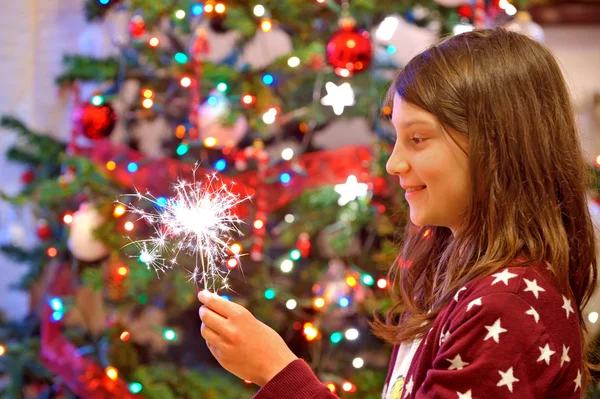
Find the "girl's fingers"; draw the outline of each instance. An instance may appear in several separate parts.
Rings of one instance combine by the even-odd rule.
[[[220,315],[225,318],[230,318],[235,316],[245,311],[245,308],[237,304],[227,300],[218,295],[211,293],[207,291],[202,291],[198,293],[198,298],[200,302],[201,302],[212,310]]]
[[[207,347],[208,345],[209,350],[214,357],[218,360],[219,360],[220,353],[218,349],[213,345],[207,342]]]
[[[204,305],[199,308],[199,314],[200,318],[204,324],[221,336],[226,333],[226,327],[227,319],[223,317],[206,306]]]
[[[202,336],[206,341],[210,349],[211,346],[216,347],[220,346],[219,345],[222,341],[217,332],[216,332],[205,324],[206,323],[202,323],[201,328],[201,334]]]

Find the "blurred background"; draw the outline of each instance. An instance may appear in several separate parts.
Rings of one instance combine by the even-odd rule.
[[[367,322],[374,312],[384,312],[391,306],[385,274],[396,258],[398,234],[406,221],[406,205],[396,179],[388,179],[384,167],[394,133],[387,121],[391,110],[383,101],[392,77],[407,61],[442,37],[474,29],[497,26],[527,34],[548,46],[559,60],[572,93],[574,110],[590,170],[596,173],[600,151],[600,1],[432,0],[413,1],[329,0],[26,0],[3,3],[0,18],[0,271],[0,398],[250,398],[258,387],[229,375],[215,362],[200,335],[196,291],[205,285],[202,264],[216,268],[206,276],[218,293],[249,308],[260,319],[277,330],[297,355],[303,357],[332,391],[344,398],[380,398],[391,347],[371,336]],[[160,222],[160,215],[177,213],[182,205],[181,192],[207,193],[210,203],[223,203],[229,194],[253,198],[227,210],[243,221],[238,230],[228,231],[228,217],[222,220],[220,233],[207,242],[218,256],[214,263],[196,254],[198,248],[183,246],[179,229]],[[598,335],[599,292],[583,313],[593,336]],[[591,185],[589,206],[595,221],[600,220],[599,186]],[[207,185],[213,175],[227,186],[227,194]],[[197,184],[173,186],[180,181],[193,182],[195,163]],[[588,397],[600,397],[594,383]]]

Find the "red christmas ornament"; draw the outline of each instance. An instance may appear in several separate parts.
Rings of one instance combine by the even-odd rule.
[[[355,27],[355,21],[350,18],[345,18],[340,21],[340,29],[334,33],[327,43],[326,50],[326,54],[327,62],[336,69],[334,71],[338,76],[347,77],[365,71],[370,65],[373,59],[373,47],[369,32]]]
[[[52,232],[46,220],[42,219],[40,220],[39,220],[37,224],[37,228],[36,232],[38,237],[43,240],[46,240],[50,238],[52,234]]]
[[[25,184],[29,184],[32,183],[35,178],[35,175],[33,171],[31,170],[27,170],[29,171],[24,172],[21,177],[21,181]]]
[[[74,118],[75,122],[80,126],[83,135],[88,138],[94,140],[108,137],[112,132],[115,126],[117,118],[117,114],[108,103],[104,103],[101,105],[94,105],[90,103],[85,103],[75,111]]]
[[[463,4],[458,7],[457,12],[460,17],[464,18],[471,19],[473,15],[473,8],[468,4]]]
[[[138,38],[146,34],[146,27],[145,22],[142,16],[140,15],[134,15],[130,20],[128,27],[130,33],[134,38]]]

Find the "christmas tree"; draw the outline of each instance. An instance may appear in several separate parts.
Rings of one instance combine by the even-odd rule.
[[[19,144],[10,150],[7,157],[28,166],[22,192],[14,197],[2,196],[17,207],[30,203],[37,218],[38,245],[26,250],[15,241],[1,250],[29,266],[18,288],[32,293],[32,313],[22,324],[6,323],[0,331],[0,360],[11,381],[2,391],[11,397],[152,398],[249,398],[257,388],[234,378],[217,366],[200,335],[196,292],[210,281],[212,290],[249,308],[254,315],[278,331],[288,343],[340,397],[380,398],[391,348],[369,334],[368,319],[390,307],[385,276],[397,253],[395,234],[405,224],[405,206],[397,184],[386,180],[384,165],[393,133],[385,120],[392,110],[381,101],[395,72],[409,58],[411,49],[433,43],[439,36],[480,25],[484,2],[438,1],[375,2],[368,0],[266,1],[251,3],[244,1],[87,0],[84,7],[90,26],[82,34],[80,52],[64,55],[65,70],[56,83],[74,94],[74,125],[66,143],[58,142],[6,115],[1,125],[20,134]],[[227,197],[238,205],[223,210],[225,218],[242,220],[235,228],[223,224],[202,248],[182,239],[181,231],[205,222],[194,213],[205,204],[222,204]],[[505,3],[506,12],[489,5],[487,15],[501,21],[513,11]],[[193,210],[186,208],[186,196],[206,191],[208,197],[196,198]],[[124,20],[123,29],[108,29],[107,20]],[[208,247],[219,244],[218,257],[207,256]],[[343,134],[330,131],[346,118]],[[176,227],[165,216],[178,217]]]

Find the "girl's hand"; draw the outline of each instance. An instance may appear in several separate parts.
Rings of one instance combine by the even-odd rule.
[[[293,361],[297,359],[279,335],[272,329],[258,320],[245,308],[207,291],[203,291],[198,294],[198,299],[205,305],[200,307],[199,314],[202,321],[201,332],[212,354],[225,369],[242,379],[251,381],[262,387],[271,379]]]

